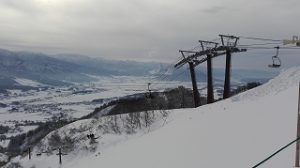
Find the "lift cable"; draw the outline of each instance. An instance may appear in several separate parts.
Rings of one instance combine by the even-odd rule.
[[[257,168],[258,167],[273,157],[288,147],[294,143],[300,140],[300,137],[298,137],[298,138],[294,140],[285,146],[281,148],[271,155],[254,166],[251,168]]]
[[[203,49],[200,47],[202,47],[201,44],[196,45],[195,47],[193,47],[187,51],[196,51],[197,53],[196,49]],[[209,41],[216,42],[214,41],[220,40],[220,38],[216,38]],[[182,56],[178,57],[179,59],[175,61],[177,62],[181,60],[182,58]],[[171,66],[173,67],[173,63]],[[199,51],[200,51],[201,50],[199,50]]]
[[[272,49],[273,51],[274,47],[258,47],[260,46],[256,47],[250,47],[252,46],[248,47],[244,47],[242,48],[251,49]],[[291,49],[300,50],[300,47],[280,47],[280,49]]]
[[[183,75],[186,71],[183,71],[178,74],[176,75],[173,74],[173,76],[168,76],[163,80],[168,80],[164,82],[155,82],[151,83],[151,87],[152,86],[162,85],[164,88],[168,88],[166,87],[167,85],[167,83],[165,82],[170,81],[171,81],[175,79],[177,79]],[[189,68],[185,69],[188,70],[188,69]]]
[[[270,49],[274,50],[274,47],[272,46],[266,46],[269,45],[278,45],[283,44],[283,40],[274,39],[255,37],[253,37],[239,36],[239,38],[252,40],[267,41],[266,43],[262,43],[246,44],[242,45],[242,44],[237,45],[238,47],[242,47],[246,49],[252,50],[259,49]],[[174,76],[174,72],[178,69],[173,68],[171,63],[170,65],[164,68],[163,73],[159,74],[153,74],[151,79],[153,80],[154,79],[163,81],[166,80],[174,80],[171,78],[177,78],[182,75],[183,75],[185,71],[184,71],[177,75],[172,77],[173,76],[167,74],[170,73],[170,69],[172,66],[171,72]],[[197,49],[201,49],[201,45],[198,45],[190,49],[190,51],[196,51]],[[294,47],[280,47],[280,49],[300,49],[300,48]],[[163,84],[160,82],[152,82],[151,80],[151,86],[158,84]],[[221,39],[219,38],[217,38],[210,41],[216,41]],[[181,59],[182,59],[181,56],[179,56],[177,61]]]
[[[172,71],[171,73],[175,72],[178,69],[174,68],[173,64],[175,64],[173,63],[170,64],[170,65],[165,68],[164,67],[164,71],[163,69],[164,73],[157,75],[159,76],[153,76],[158,74],[155,74],[149,77],[153,77],[155,78],[153,79],[160,80],[158,79],[162,80],[165,80],[170,76],[166,73],[170,73],[167,71],[171,70],[169,69],[172,68],[171,71]],[[193,47],[190,49],[188,50],[195,51],[198,49],[201,49],[201,45],[200,44],[196,45],[195,47]],[[175,62],[176,63],[177,62],[181,60],[182,59],[181,55]],[[150,79],[150,82],[148,83],[152,83],[152,82]],[[214,39],[217,40],[219,39]],[[151,79],[153,78],[149,78]]]
[[[174,76],[174,72],[178,69],[173,68],[173,64],[170,64],[170,65],[166,67],[164,71],[165,71],[164,73],[157,75],[159,76],[154,76],[158,74],[156,74],[149,76],[151,77],[149,81],[149,82],[147,82],[148,86],[149,84],[150,83],[151,86],[162,85],[165,89],[167,85],[167,81],[169,81],[179,77],[183,75],[185,71],[181,72],[181,73]],[[173,75],[173,77],[167,74],[169,70],[169,68],[172,68],[172,72],[171,72]],[[181,58],[175,62],[175,63],[181,59],[183,58]],[[155,81],[153,83],[153,80],[157,80]],[[163,80],[165,82],[162,82]],[[159,82],[160,80],[161,82]]]
[[[172,72],[176,70],[173,68],[173,64],[182,59],[181,57],[178,57],[176,61],[171,62],[173,63],[168,63],[170,64],[162,69],[164,70],[159,70],[163,72],[161,73],[155,73],[149,76],[150,75],[145,76],[147,75],[143,76],[149,78],[149,82],[147,83],[152,83],[152,80],[156,79],[157,80],[161,79],[162,78],[166,78],[164,77],[168,75],[167,74],[171,67]]]
[[[159,76],[159,79],[160,77],[163,81],[164,80],[168,79],[169,75],[166,74],[168,70],[167,68],[165,72],[165,73]],[[197,51],[195,50],[199,48],[200,50],[202,46],[201,47],[201,44],[199,44],[194,47],[188,50],[191,51]],[[177,69],[173,67],[173,64],[169,65],[172,66],[172,71],[173,69],[172,73],[176,71]],[[177,62],[181,60],[183,58],[179,57],[181,58],[175,62]],[[219,38],[217,39],[213,39],[214,41],[219,40]],[[184,71],[179,74],[181,75],[185,72]],[[170,68],[169,66],[168,68]],[[155,79],[157,79],[156,77]],[[170,78],[169,80],[171,80]]]
[[[216,41],[220,40],[220,38],[216,38],[209,41],[213,42],[217,42]]]
[[[274,39],[264,38],[257,37],[253,37],[239,36],[239,38],[248,39],[253,40],[268,41],[278,42],[282,42],[283,40]]]
[[[268,45],[275,45],[284,44],[280,42],[281,43],[278,42],[276,43],[260,43],[250,44],[238,45],[236,46],[242,47],[246,47],[255,46]]]
[[[158,73],[152,75],[150,79],[150,84],[152,81],[153,80],[163,80],[167,78],[169,76],[168,73],[170,73],[169,71],[171,70],[171,73],[174,73],[177,69],[174,68],[172,64],[171,64],[165,68],[164,68],[163,72],[164,70],[164,72],[160,74],[156,74]],[[155,76],[156,75],[158,76]]]
[[[183,71],[178,74],[177,75],[173,74],[173,76],[166,76],[166,77],[162,79],[162,81],[165,80],[170,81],[175,79],[181,76],[186,72],[184,71]],[[161,84],[161,82],[153,82],[155,83],[151,83],[155,85],[156,84]]]

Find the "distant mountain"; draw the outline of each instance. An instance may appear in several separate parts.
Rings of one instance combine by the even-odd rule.
[[[100,58],[95,58],[81,55],[69,54],[60,54],[58,55],[51,56],[51,57],[64,61],[74,64],[81,67],[90,74],[101,75],[105,76],[116,75],[122,75],[141,76],[148,75],[152,73],[153,71],[158,70],[162,67],[168,66],[166,65],[168,64],[158,63],[147,63],[132,61],[125,61],[111,60]]]
[[[157,80],[167,80],[190,81],[190,75],[189,70],[185,67],[175,70],[172,65],[163,63],[148,63],[132,61],[125,61],[111,60],[100,58],[96,58],[85,56],[72,54],[46,55],[41,53],[23,52],[16,52],[0,49],[0,91],[7,89],[31,89],[37,83],[53,86],[69,85],[73,83],[87,82],[97,80],[92,76],[137,76],[156,77]],[[232,75],[233,80],[246,82],[251,81],[265,80],[269,79],[277,74],[263,71],[251,70],[233,70]],[[198,81],[205,82],[207,77],[205,68],[199,66],[196,69],[196,77]],[[224,69],[213,69],[215,82],[222,82],[224,79]],[[18,81],[25,81],[31,83],[30,86]]]
[[[0,49],[0,78],[5,79],[1,83],[2,87],[6,86],[10,87],[14,86],[18,86],[18,83],[13,80],[17,78],[22,78],[37,81],[44,84],[52,85],[56,86],[57,85],[62,85],[67,84],[70,82],[85,80],[91,80],[91,78],[81,73],[81,68],[74,64],[47,56],[43,54],[34,53],[26,52],[13,52]]]
[[[59,55],[51,56],[57,59],[82,66],[84,66],[87,68],[91,68],[99,72],[103,75],[119,75],[142,76],[148,76],[155,77],[159,80],[169,80],[190,81],[190,73],[188,69],[184,68],[179,69],[175,70],[174,65],[163,63],[153,63],[149,62],[145,63],[143,62],[129,61],[125,61],[109,60],[101,58],[94,58],[85,56],[68,54],[61,54]],[[197,71],[197,76],[198,81],[205,81],[207,75],[201,71]]]
[[[31,89],[33,86],[25,86],[16,81],[18,78],[30,80],[43,84],[54,86],[69,85],[75,82],[86,82],[96,80],[92,77],[93,75],[100,76],[126,75],[139,76],[149,75],[157,69],[164,65],[162,65],[155,63],[142,63],[131,61],[116,61],[97,58],[91,58],[86,56],[70,55],[62,55],[51,56],[39,53],[23,52],[14,52],[2,49],[0,49],[0,90],[11,89]]]

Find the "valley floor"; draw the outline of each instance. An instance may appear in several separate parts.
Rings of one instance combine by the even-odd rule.
[[[244,168],[251,167],[296,138],[296,127],[298,104],[298,86],[300,79],[300,68],[291,68],[267,83],[261,86],[226,100],[207,105],[194,109],[183,109],[175,110],[170,112],[166,122],[162,120],[157,119],[150,129],[146,128],[138,130],[135,135],[105,133],[97,132],[101,122],[92,120],[79,121],[68,126],[61,128],[58,133],[68,132],[73,128],[89,127],[97,134],[103,136],[99,140],[94,151],[76,150],[63,157],[63,165],[60,167],[69,168],[97,167],[114,168],[119,167],[138,168],[142,167],[147,168],[159,167],[164,168],[200,168],[198,167],[213,168],[229,167],[236,168]],[[282,168],[293,167],[294,164],[295,146],[294,144],[261,166],[267,168]],[[25,167],[29,167],[34,166],[39,168],[58,167],[58,158],[54,153],[47,156],[36,157],[29,161],[27,157],[18,157],[12,160],[12,162],[18,162]],[[86,128],[82,135],[71,135],[75,137],[84,136],[89,132]],[[49,135],[43,141],[43,145],[48,145]],[[80,142],[78,147],[83,147],[87,142]],[[33,152],[37,152],[37,147]]]

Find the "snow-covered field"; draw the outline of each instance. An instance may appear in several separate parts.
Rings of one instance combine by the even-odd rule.
[[[221,168],[225,167],[240,168],[244,168],[251,167],[296,138],[296,127],[298,104],[298,93],[300,77],[300,67],[287,70],[274,79],[259,87],[228,99],[194,109],[180,109],[171,111],[166,119],[159,118],[159,114],[150,127],[143,127],[137,130],[135,134],[127,134],[121,131],[121,133],[103,132],[104,121],[112,119],[108,118],[83,120],[73,123],[62,128],[55,132],[50,133],[41,143],[39,147],[34,147],[34,154],[40,150],[51,146],[49,142],[50,137],[55,133],[61,136],[67,136],[77,140],[75,144],[76,148],[63,157],[63,163],[60,167],[69,168],[98,167],[113,168],[120,167],[141,168],[139,167],[148,168],[158,167],[165,168],[197,168],[201,167],[206,168]],[[29,161],[27,157],[18,157],[12,160],[12,162],[18,162],[25,167],[29,167],[34,166],[40,168],[59,167],[58,157],[54,151],[52,154],[46,154],[39,157],[35,156]],[[295,156],[295,145],[293,145],[259,167],[268,168],[284,168],[293,167]],[[96,139],[98,143],[90,144],[85,137],[90,131],[103,138]],[[116,124],[121,122],[116,119]],[[77,132],[73,130],[82,130]],[[121,130],[126,129],[121,127]]]
[[[96,99],[112,99],[137,93],[142,93],[147,91],[147,82],[149,82],[149,78],[143,77],[121,76],[115,76],[111,77],[98,77],[99,81],[86,84],[76,84],[73,86],[61,88],[49,88],[45,89],[24,91],[16,90],[9,90],[9,94],[0,94],[0,103],[5,104],[7,107],[0,107],[0,123],[4,124],[7,120],[14,120],[19,121],[23,120],[38,121],[44,121],[50,119],[55,114],[62,113],[67,114],[71,117],[78,118],[92,112],[95,108],[100,106],[102,102],[92,102]],[[157,91],[161,91],[168,88],[177,88],[180,84],[190,88],[191,83],[174,81],[170,82],[158,81],[152,81],[156,84],[151,85],[151,89]],[[32,86],[36,86],[39,84],[25,79],[17,79],[17,81],[25,85]],[[199,88],[205,85],[199,84]]]
[[[21,85],[26,86],[39,87],[44,86],[48,86],[46,85],[45,85],[36,81],[31,80],[27,79],[20,78],[16,78],[15,81]]]
[[[160,81],[146,77],[122,76],[103,77],[93,76],[99,80],[92,83],[79,84],[75,82],[73,86],[65,87],[54,87],[46,86],[31,80],[17,78],[16,81],[25,86],[41,87],[36,90],[20,91],[22,90],[8,90],[8,93],[0,93],[0,125],[11,127],[11,133],[6,133],[5,136],[7,137],[24,133],[29,130],[31,130],[31,125],[27,128],[14,128],[15,125],[25,125],[25,122],[43,122],[52,120],[63,116],[66,118],[79,118],[93,112],[95,108],[100,106],[104,103],[113,99],[117,99],[119,97],[130,95],[138,93],[143,93],[147,91],[147,84],[150,80],[153,84],[149,87],[152,91],[162,91],[169,88],[175,88],[181,85],[191,89],[191,83],[187,82],[171,81],[168,82],[164,81]],[[199,83],[199,88],[204,87],[204,83]],[[204,92],[207,90],[200,90]]]
[[[69,87],[49,88],[45,89],[24,91],[16,90],[9,90],[9,94],[0,94],[0,103],[6,104],[8,107],[0,107],[0,123],[3,123],[8,120],[14,120],[19,121],[23,120],[38,121],[44,121],[49,119],[54,115],[60,113],[68,114],[71,117],[78,118],[92,112],[95,108],[100,106],[103,102],[93,102],[93,100],[100,99],[107,100],[138,93],[142,93],[147,91],[147,82],[149,82],[149,78],[143,77],[117,76],[112,77],[98,77],[99,81],[86,84],[78,84]],[[153,80],[150,89],[154,91],[162,91],[169,88],[175,88],[181,85],[191,89],[191,84],[187,82],[170,81],[172,82],[158,81]],[[25,84],[33,85],[34,82],[29,82],[24,79],[17,79]],[[204,83],[199,83],[199,88],[204,87]],[[206,90],[202,90],[204,95]]]

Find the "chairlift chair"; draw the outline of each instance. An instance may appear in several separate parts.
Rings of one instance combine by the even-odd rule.
[[[272,68],[279,68],[281,65],[281,59],[280,61],[279,57],[272,56],[274,57],[272,57],[273,63],[274,64],[270,64],[269,67]]]
[[[99,138],[103,138],[100,136],[96,137],[94,133],[93,134],[90,128],[89,131],[91,133],[87,134],[87,138],[91,140],[95,140]]]
[[[87,138],[91,140],[95,140],[103,137],[100,136],[96,137],[95,138],[95,134],[91,133],[93,134],[87,134]]]
[[[149,92],[145,94],[145,97],[148,99],[152,99],[153,98],[153,94],[152,96],[151,92]]]
[[[269,65],[268,66],[268,67],[273,68],[279,68],[281,65],[281,61],[279,57],[278,58],[279,52],[280,47],[279,46],[274,48],[276,48],[276,55],[274,56],[272,56],[272,61],[273,63]]]
[[[151,83],[148,83],[148,87],[147,92],[145,95],[146,98],[149,99],[153,99],[153,95],[152,95],[150,87]]]
[[[90,127],[89,129],[89,134],[87,134],[87,138],[93,140],[97,139],[101,136],[98,137],[95,137],[95,135],[91,129]]]

